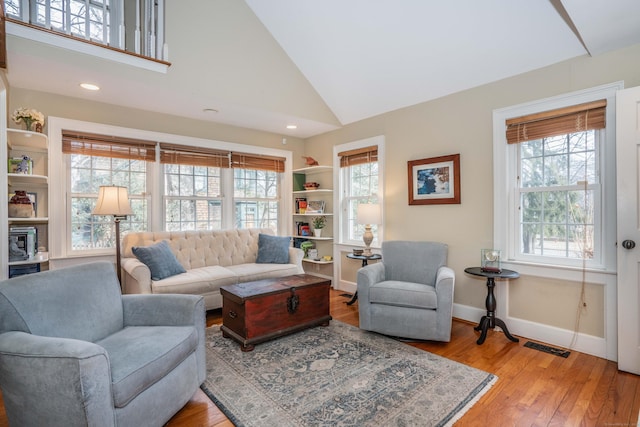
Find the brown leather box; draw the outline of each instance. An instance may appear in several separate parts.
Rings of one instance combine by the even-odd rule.
[[[223,323],[221,329],[223,336],[232,338],[239,342],[242,351],[252,351],[255,344],[304,329],[319,325],[327,326],[331,319],[329,307],[329,292],[331,284],[330,280],[307,274],[289,276],[220,287],[223,301],[222,315]]]

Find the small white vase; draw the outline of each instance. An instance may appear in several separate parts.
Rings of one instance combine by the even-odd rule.
[[[314,232],[314,236],[317,237],[321,237],[322,231],[322,229],[315,229],[313,230]]]

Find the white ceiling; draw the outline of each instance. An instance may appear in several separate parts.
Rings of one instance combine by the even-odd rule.
[[[244,0],[190,0],[184,2],[167,2],[167,37],[172,65],[166,75],[114,64],[81,54],[26,44],[20,37],[8,37],[8,78],[11,85],[130,107],[306,138],[350,123],[587,54],[594,55],[640,43],[640,0],[550,0],[546,1],[502,0],[346,0]],[[91,78],[103,87],[99,94],[88,94],[77,90],[77,81]],[[202,108],[215,108],[220,113],[205,115]],[[297,130],[286,130],[285,125],[296,122]],[[198,9],[197,16],[182,14]]]

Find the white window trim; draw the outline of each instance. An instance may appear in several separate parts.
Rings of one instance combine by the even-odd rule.
[[[551,268],[568,280],[577,280],[583,266],[557,265],[546,265],[515,260],[514,255],[516,249],[512,235],[517,226],[517,216],[513,208],[516,195],[513,190],[513,184],[508,178],[516,175],[517,162],[513,161],[518,150],[514,144],[507,144],[505,123],[507,119],[607,98],[606,120],[607,125],[601,145],[604,162],[600,162],[601,172],[603,213],[600,222],[602,233],[602,251],[601,266],[589,268],[593,272],[614,273],[616,268],[615,251],[616,230],[615,225],[616,206],[615,188],[615,92],[623,88],[623,82],[609,84],[493,111],[494,138],[493,143],[494,185],[494,247],[503,250],[505,265],[519,266],[521,271],[523,267],[533,274],[545,275],[542,270]]]
[[[48,117],[49,157],[49,251],[51,260],[78,257],[87,257],[113,254],[114,249],[84,251],[80,254],[70,254],[68,241],[70,237],[70,218],[67,196],[69,189],[67,156],[62,153],[62,129],[71,129],[83,132],[105,134],[120,137],[133,138],[151,141],[160,141],[171,144],[202,147],[241,152],[249,152],[261,155],[285,157],[285,170],[282,175],[280,203],[279,235],[288,235],[292,225],[292,218],[288,213],[293,211],[291,197],[281,197],[285,194],[292,194],[292,152],[278,149],[170,134],[56,117]],[[148,175],[150,179],[148,187],[148,195],[152,196],[148,205],[149,210],[148,221],[149,231],[162,231],[164,206],[162,175],[163,171],[159,162],[159,152],[156,153],[156,163],[149,163]]]

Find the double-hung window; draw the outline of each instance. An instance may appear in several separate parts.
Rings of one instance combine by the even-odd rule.
[[[229,156],[227,152],[211,149],[181,146],[170,144],[160,143],[160,159],[163,164],[164,180],[164,222],[166,231],[193,230],[210,230],[223,228],[222,198],[223,170],[229,167]]]
[[[612,219],[615,215],[615,170],[611,167],[615,157],[612,134],[606,130],[613,122],[609,109],[616,91],[604,88],[503,110],[494,111],[496,131],[502,133],[495,141],[496,147],[494,159],[495,174],[494,245],[506,251],[506,260],[540,266],[556,266],[605,269],[614,268],[615,232]]]
[[[92,212],[96,204],[100,185],[115,185],[127,187],[130,199],[130,204],[134,214],[121,223],[121,232],[147,230],[148,224],[147,182],[148,162],[155,162],[155,143],[146,141],[63,130],[62,137],[62,151],[69,156],[70,189],[67,200],[69,213],[68,217],[70,234],[67,251],[71,253],[86,253],[115,247],[115,231],[113,218],[105,216],[93,216]]]
[[[235,228],[270,228],[278,233],[278,220],[280,212],[280,191],[284,168],[284,159],[280,158],[237,153],[232,153],[232,160],[234,192],[233,190],[235,223]]]
[[[379,154],[382,149],[382,137],[356,143],[347,144],[337,147],[345,149],[337,153],[340,169],[340,207],[341,211],[340,232],[340,244],[362,245],[365,228],[363,224],[359,224],[357,216],[358,205],[370,203],[381,204],[381,172],[379,160]],[[382,224],[371,224],[374,237],[373,246],[377,246],[382,239],[380,235],[382,228]],[[362,145],[373,141],[375,145]]]

